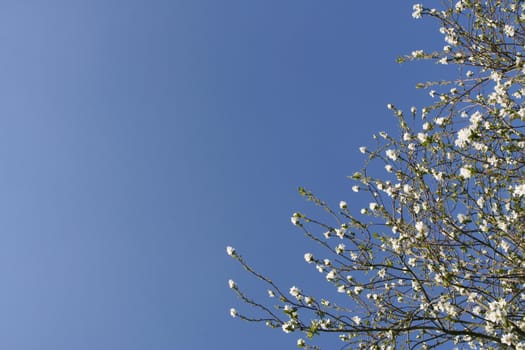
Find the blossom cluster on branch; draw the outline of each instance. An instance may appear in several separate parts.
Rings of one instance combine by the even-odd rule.
[[[320,219],[301,213],[294,213],[291,220],[308,238],[322,247],[325,255],[304,254],[305,262],[315,267],[332,287],[321,297],[310,295],[298,286],[282,289],[250,266],[235,249],[228,247],[228,254],[235,259],[250,273],[268,284],[270,298],[267,302],[251,300],[231,279],[228,286],[246,303],[256,307],[258,314],[249,316],[232,309],[231,315],[247,321],[263,322],[287,333],[303,332],[296,345],[302,348],[318,348],[309,344],[312,338],[323,333],[337,333],[345,349],[422,349],[445,348],[525,350],[525,59],[525,2],[518,0],[462,0],[443,2],[443,9],[429,8],[421,4],[414,5],[412,16],[417,19],[427,16],[438,21],[446,46],[432,53],[418,50],[399,58],[400,62],[416,60],[432,60],[438,64],[455,66],[460,75],[454,80],[421,83],[416,87],[428,89],[433,102],[424,108],[413,107],[407,112],[390,103],[387,107],[399,121],[400,138],[381,131],[375,138],[376,148],[359,148],[366,158],[364,168],[350,177],[358,183],[352,191],[369,193],[370,201],[354,214],[345,201],[341,201],[338,208],[332,208],[306,189],[300,188],[299,193],[330,214],[331,220]],[[344,306],[331,301],[329,295],[333,292],[348,299]]]

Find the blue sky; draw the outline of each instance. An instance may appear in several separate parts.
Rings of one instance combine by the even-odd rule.
[[[243,349],[294,348],[296,338],[230,318],[228,310],[233,306],[243,309],[227,286],[228,277],[257,294],[258,286],[225,253],[225,245],[233,245],[255,265],[286,287],[300,282],[323,286],[323,280],[301,260],[309,246],[288,220],[295,210],[307,208],[295,190],[305,185],[334,205],[351,196],[349,175],[362,166],[358,146],[371,143],[372,132],[395,129],[394,119],[384,106],[391,101],[403,107],[430,102],[424,92],[414,90],[415,82],[429,78],[434,66],[395,63],[396,56],[422,48],[439,49],[442,44],[434,23],[411,19],[411,2],[318,1],[310,0],[126,0],[53,0],[47,1],[7,0],[0,2],[0,194],[0,348],[13,350],[152,349]]]

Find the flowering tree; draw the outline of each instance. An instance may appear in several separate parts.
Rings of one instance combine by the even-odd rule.
[[[478,349],[525,349],[525,101],[525,62],[522,58],[525,44],[525,3],[520,0],[462,0],[443,2],[443,9],[428,8],[420,4],[413,5],[413,18],[430,17],[438,21],[446,43],[442,50],[430,53],[418,50],[398,60],[432,60],[439,64],[456,66],[460,74],[457,80],[423,83],[417,86],[429,90],[434,103],[420,110],[412,107],[408,114],[392,105],[387,106],[399,120],[400,136],[394,137],[382,132],[375,138],[377,143],[374,149],[360,148],[366,159],[364,168],[351,177],[357,182],[352,191],[369,193],[370,203],[359,212],[353,214],[344,200],[335,210],[303,188],[299,189],[301,195],[326,210],[331,220],[313,218],[301,213],[294,213],[291,220],[310,239],[322,246],[324,256],[304,255],[306,262],[313,265],[333,286],[334,298],[317,298],[294,286],[284,290],[256,271],[230,246],[226,251],[252,274],[268,284],[270,298],[268,302],[253,301],[230,279],[230,286],[244,302],[256,307],[258,313],[250,317],[231,308],[231,315],[249,321],[263,322],[285,332],[301,332],[298,347],[317,348],[309,344],[311,338],[324,333],[338,334],[345,349],[427,349],[452,347]]]

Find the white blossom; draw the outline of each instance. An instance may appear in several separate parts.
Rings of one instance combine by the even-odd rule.
[[[420,238],[426,236],[428,229],[426,225],[421,221],[418,221],[415,225],[415,226],[417,233],[416,237]]]
[[[304,260],[308,263],[312,263],[314,260],[314,258],[312,254],[311,253],[307,253],[305,254],[304,255]]]
[[[463,1],[458,1],[455,5],[455,10],[458,12],[460,12],[464,10],[464,6]]]
[[[326,279],[329,281],[335,280],[337,275],[337,271],[335,269],[331,270],[328,274],[327,272]]]
[[[506,24],[504,27],[504,32],[506,36],[510,37],[514,37],[515,33],[515,29],[512,25]]]
[[[470,169],[471,168],[463,167],[460,170],[460,176],[461,176],[466,179],[470,178],[472,174],[472,173]]]
[[[520,185],[515,186],[514,191],[514,196],[525,196],[525,183]]]
[[[455,145],[461,148],[466,146],[465,145],[469,142],[469,139],[472,133],[472,129],[470,128],[464,128],[460,130],[459,130],[457,134],[457,137],[455,141]]]
[[[393,149],[389,149],[385,151],[386,155],[389,159],[390,159],[394,161],[396,161],[398,156],[396,151],[392,150]]]
[[[505,318],[507,315],[507,309],[506,311],[507,304],[505,300],[503,299],[498,299],[500,300],[490,302],[488,305],[488,310],[486,311],[485,318],[489,321],[493,323],[500,323],[504,322]]]
[[[499,245],[504,252],[507,253],[510,247],[510,245],[506,240],[502,240]]]
[[[458,221],[463,224],[464,223],[466,222],[468,218],[465,214],[459,213],[457,216]]]
[[[458,36],[453,27],[445,28],[447,27],[441,27],[440,30],[441,33],[445,35],[445,41],[450,45],[455,46],[459,44],[458,40]]]
[[[414,4],[413,6],[413,10],[412,17],[416,19],[420,19],[422,16],[423,8],[422,4]]]
[[[482,114],[478,111],[475,112],[475,113],[471,115],[470,120],[471,123],[473,127],[476,127],[481,122],[482,118]]]
[[[356,325],[360,325],[361,323],[361,318],[358,316],[354,316],[353,318],[352,316],[352,320]]]
[[[511,345],[515,342],[516,342],[517,338],[514,334],[510,333],[506,333],[501,337],[501,341],[502,343],[510,346]]]
[[[289,293],[298,300],[300,300],[302,299],[301,290],[298,288],[294,286],[293,285],[290,289]]]
[[[295,327],[293,322],[291,321],[286,321],[288,322],[284,322],[281,327],[284,333],[290,333],[294,331]]]
[[[227,246],[226,250],[228,255],[230,256],[234,256],[236,253],[235,249],[233,247],[229,246]]]
[[[441,172],[434,171],[432,174],[436,181],[442,181],[443,179],[443,173]]]

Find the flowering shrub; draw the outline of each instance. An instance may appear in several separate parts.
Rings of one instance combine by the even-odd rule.
[[[428,8],[421,4],[413,5],[413,18],[431,17],[438,21],[446,45],[441,50],[430,53],[419,50],[400,58],[400,62],[423,59],[454,66],[461,72],[457,80],[417,84],[419,88],[428,88],[434,103],[419,110],[413,106],[408,114],[391,103],[388,107],[398,119],[402,137],[396,138],[382,132],[377,136],[375,149],[359,148],[366,157],[365,167],[351,177],[360,184],[351,187],[354,192],[367,192],[371,202],[358,213],[351,213],[346,201],[341,201],[337,209],[332,209],[308,190],[299,188],[300,194],[327,211],[334,220],[327,222],[295,212],[290,220],[309,238],[324,247],[326,256],[303,255],[306,263],[314,265],[336,291],[348,298],[350,307],[342,307],[329,300],[314,297],[294,285],[287,292],[256,271],[230,246],[226,251],[252,274],[267,283],[272,303],[253,301],[231,280],[229,285],[243,301],[256,307],[261,313],[253,318],[231,309],[231,315],[249,321],[264,322],[287,333],[300,332],[305,334],[296,343],[301,348],[317,348],[309,344],[310,338],[323,333],[338,333],[345,349],[429,349],[433,348],[508,349],[525,350],[525,105],[525,63],[523,59],[525,40],[525,2],[517,0],[462,0],[443,2],[444,9]],[[374,174],[371,163],[382,163],[386,173]]]

